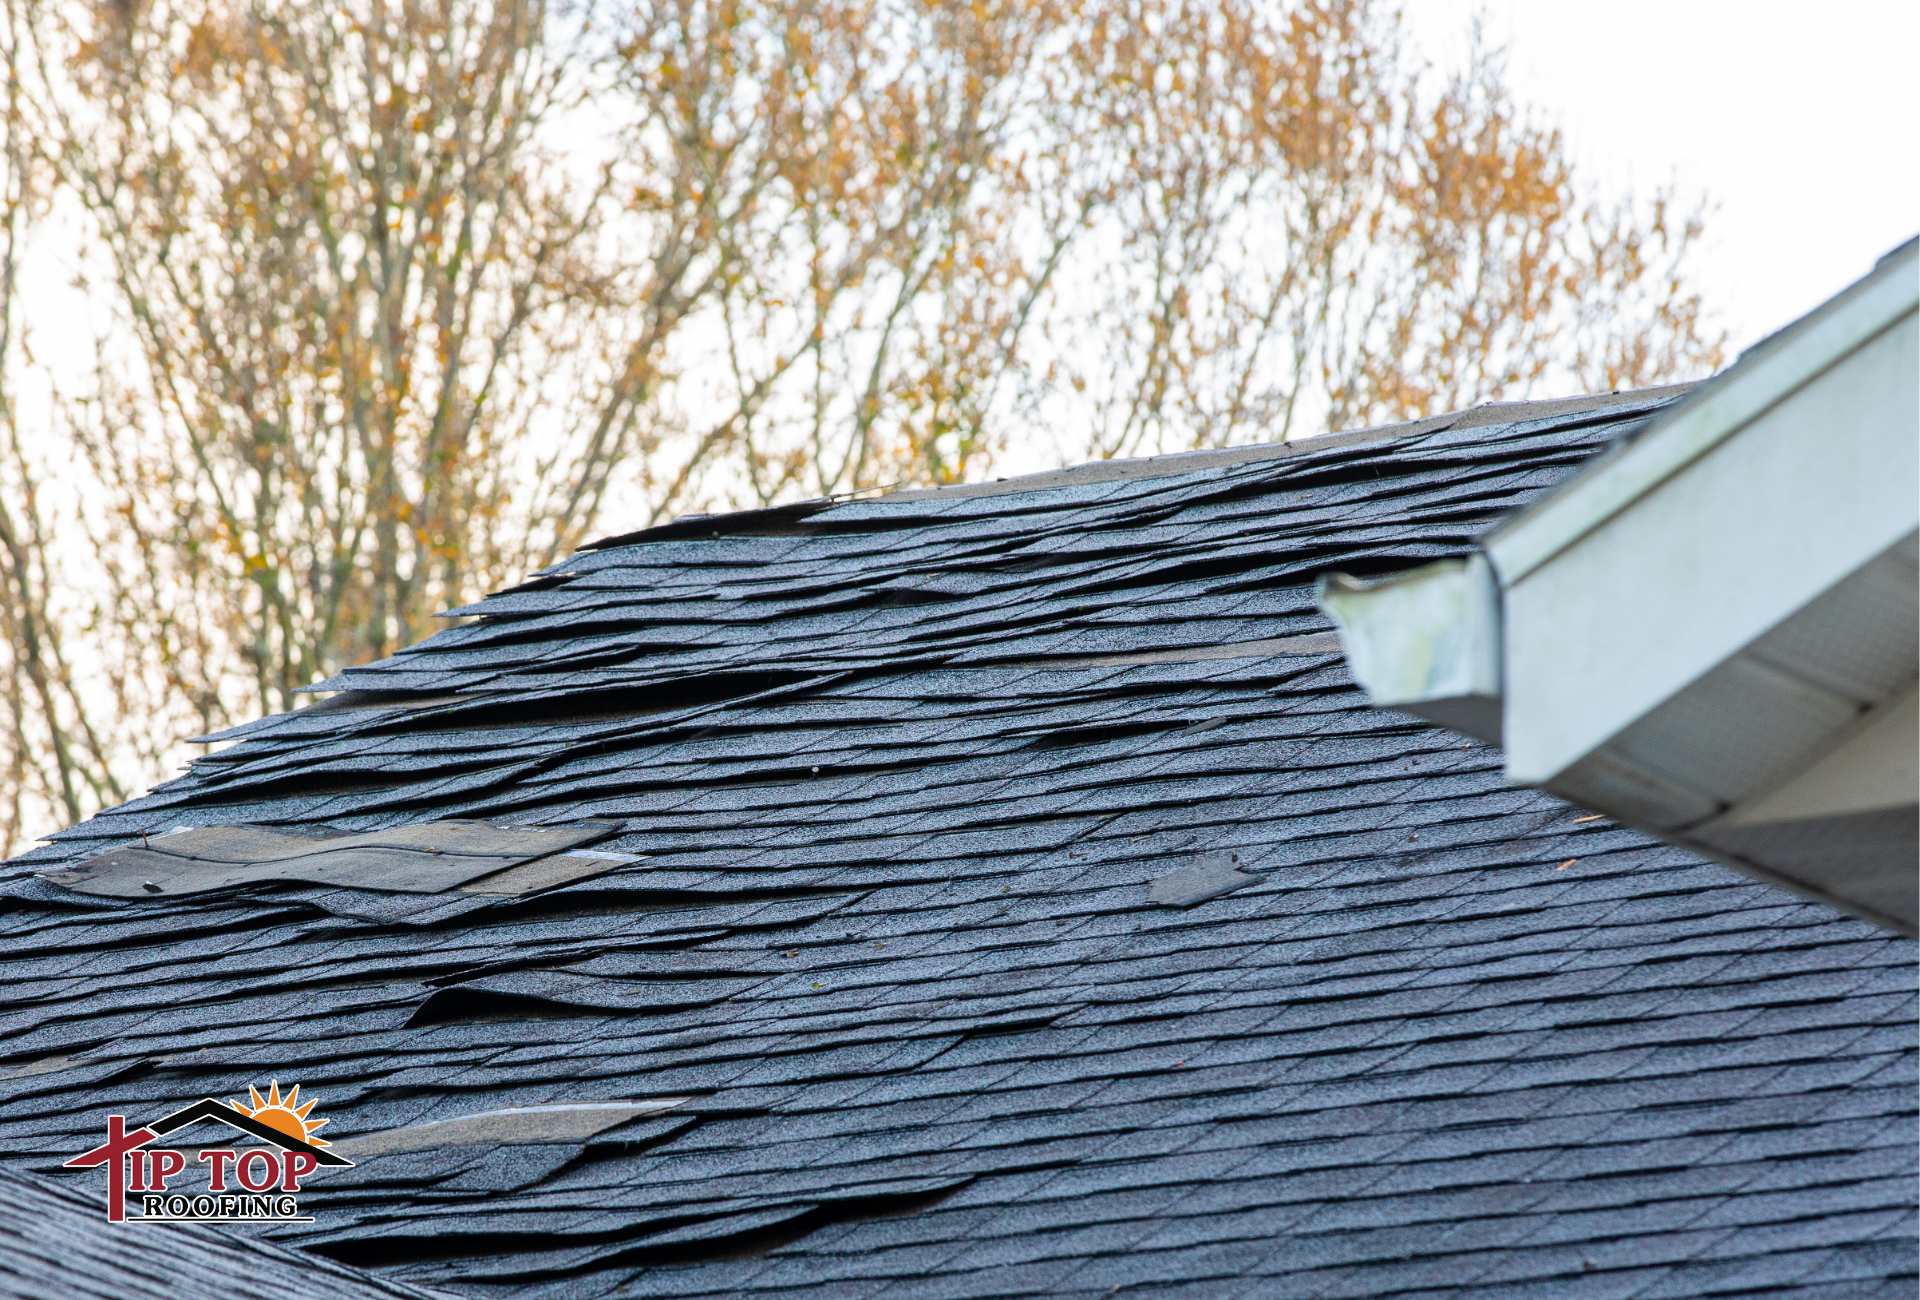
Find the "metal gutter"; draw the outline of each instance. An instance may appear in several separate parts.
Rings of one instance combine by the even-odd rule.
[[[1351,671],[1376,706],[1400,708],[1493,744],[1501,740],[1501,626],[1499,589],[1485,556],[1477,553],[1463,560],[1444,560],[1382,579],[1362,582],[1342,574],[1325,575],[1318,584],[1318,607],[1336,623]]]

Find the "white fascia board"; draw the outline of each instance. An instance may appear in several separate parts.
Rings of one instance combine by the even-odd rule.
[[[1863,281],[1746,354],[1740,363],[1483,541],[1485,559],[1456,560],[1369,583],[1331,575],[1320,584],[1320,607],[1339,627],[1352,672],[1377,705],[1400,709],[1504,746],[1510,781],[1538,787],[1909,936],[1920,930],[1915,848],[1920,812],[1920,424],[1920,242],[1887,256]]]
[[[1668,480],[1828,368],[1920,307],[1920,251],[1911,243],[1887,259],[1875,272],[1802,320],[1747,352],[1733,368],[1657,419],[1630,444],[1606,456],[1553,493],[1482,540],[1503,586],[1512,586]]]
[[[1557,495],[1525,513],[1489,540],[1488,549],[1503,586],[1505,731],[1509,777],[1520,784],[1547,785],[1913,531],[1920,510],[1920,401],[1914,357],[1920,341],[1912,255],[1865,287],[1903,292],[1859,294],[1838,306],[1874,305],[1874,313],[1815,313],[1814,326],[1845,316],[1853,323],[1845,332],[1791,331],[1762,361],[1781,365],[1781,376],[1753,366],[1743,377],[1769,397],[1722,404],[1709,389],[1688,402],[1697,415],[1758,410],[1734,428],[1712,428],[1693,421],[1667,421]],[[1903,301],[1906,311],[1886,321],[1882,309]],[[1847,339],[1851,350],[1833,356],[1834,339]]]

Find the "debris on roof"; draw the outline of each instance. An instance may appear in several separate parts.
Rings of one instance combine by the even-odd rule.
[[[1668,400],[1660,394],[1251,454],[1178,461],[1139,471],[687,520],[595,546],[406,653],[341,673],[324,704],[250,724],[179,779],[63,833],[0,878],[0,1076],[0,1113],[0,1152],[11,1167],[47,1171],[94,1144],[105,1111],[137,1115],[278,1078],[321,1100],[337,1148],[495,1113],[687,1098],[671,1110],[543,1139],[395,1149],[315,1179],[276,1241],[413,1284],[472,1295],[845,1296],[1358,1295],[1476,1296],[1911,1295],[1915,1266],[1916,965],[1913,945],[1504,780],[1498,752],[1364,702],[1313,600],[1320,572],[1383,573],[1466,553],[1491,521],[1537,497]],[[645,858],[525,895],[408,895],[283,879],[183,897],[88,895],[46,879],[183,822],[353,836],[437,820],[548,827],[618,823],[591,851]],[[1152,886],[1215,853],[1255,880],[1190,908],[1155,903]]]

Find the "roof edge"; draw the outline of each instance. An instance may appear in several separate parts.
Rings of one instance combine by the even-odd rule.
[[[1210,468],[1281,459],[1442,432],[1586,413],[1607,408],[1681,397],[1706,381],[1692,382],[1563,398],[1486,403],[1460,411],[1370,428],[1334,432],[1280,442],[1095,461],[981,483],[902,489],[868,495],[873,489],[768,507],[729,512],[685,514],[667,523],[584,542],[577,550],[587,552],[691,536],[804,535],[804,520],[851,499],[898,502],[1002,496],[1123,480],[1170,477]]]
[[[1460,411],[1366,429],[1339,431],[1286,441],[1092,462],[983,483],[908,489],[887,493],[881,500],[898,501],[992,496],[1127,479],[1171,476],[1208,468],[1277,459],[1452,430],[1518,422],[1684,395],[1701,381],[1650,388],[1564,398],[1483,404]]]

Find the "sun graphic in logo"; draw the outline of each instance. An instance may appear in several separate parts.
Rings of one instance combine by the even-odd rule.
[[[230,1102],[234,1109],[269,1126],[284,1134],[317,1147],[329,1146],[326,1141],[313,1136],[316,1130],[331,1121],[319,1119],[308,1122],[306,1117],[315,1107],[317,1100],[310,1100],[303,1106],[298,1105],[299,1085],[295,1085],[283,1100],[278,1089],[277,1080],[272,1080],[267,1098],[263,1100],[256,1087],[249,1085],[251,1107],[237,1101]]]

